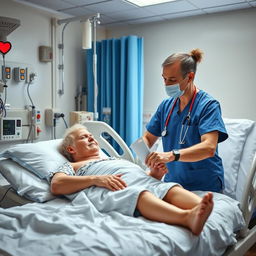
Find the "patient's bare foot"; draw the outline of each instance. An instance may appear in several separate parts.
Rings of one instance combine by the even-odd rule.
[[[203,229],[204,225],[212,211],[213,207],[213,194],[210,192],[208,192],[202,199],[200,203],[192,209],[189,215],[188,224],[193,234],[198,235],[200,234]]]

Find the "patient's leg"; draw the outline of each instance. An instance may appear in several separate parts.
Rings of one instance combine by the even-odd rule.
[[[210,192],[208,192],[202,199],[199,205],[198,205],[192,209],[191,210],[190,218],[189,222],[189,226],[192,231],[195,235],[199,235],[201,232],[205,223],[210,215],[213,208],[213,194]]]
[[[202,198],[193,193],[179,186],[174,186],[169,190],[163,200],[178,207],[182,209],[190,209],[194,207],[200,203]]]
[[[191,209],[187,210],[181,209],[162,200],[156,197],[152,193],[145,191],[140,194],[137,204],[137,208],[144,217],[154,221],[165,222],[163,223],[179,225],[189,228],[195,235],[199,235],[203,229],[204,225],[212,210],[213,206],[212,193],[208,193],[201,199],[200,203]]]

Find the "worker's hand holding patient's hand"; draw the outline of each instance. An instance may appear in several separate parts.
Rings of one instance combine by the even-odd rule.
[[[168,172],[168,170],[165,164],[162,163],[160,164],[155,168],[151,168],[149,172],[149,175],[159,180],[161,180],[164,175]]]
[[[95,185],[99,187],[103,187],[113,191],[121,190],[127,187],[126,183],[121,179],[122,174],[118,174],[116,175],[107,175],[97,176],[95,180]]]
[[[169,162],[174,160],[172,159],[171,158],[172,154],[171,156],[170,152],[151,152],[147,157],[145,162],[148,167],[151,168],[157,168],[160,164],[164,164]]]

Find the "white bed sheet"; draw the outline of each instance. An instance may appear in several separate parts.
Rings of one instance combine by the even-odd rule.
[[[234,232],[240,229],[244,224],[242,214],[239,209],[238,202],[224,195],[214,193],[214,197],[215,205],[213,211],[206,224],[203,231],[199,237],[194,236],[191,232],[184,228],[150,221],[140,217],[138,218],[128,217],[116,212],[111,212],[108,214],[102,214],[98,212],[83,192],[79,192],[77,197],[70,201],[66,199],[55,199],[46,203],[35,203],[7,209],[0,209],[0,255],[24,255],[28,256],[33,255],[66,255],[71,256],[86,255],[135,255],[176,255],[180,256],[185,255],[199,256],[216,255],[222,255],[225,251],[227,247],[236,243],[236,236]],[[200,196],[204,192],[198,192]]]
[[[0,209],[0,252],[4,255],[10,255],[17,256],[24,255],[28,256],[53,255],[66,255],[71,256],[86,255],[120,255],[124,256],[167,255],[195,255],[199,256],[216,255],[222,255],[226,249],[227,246],[232,245],[236,242],[234,231],[240,229],[243,222],[243,218],[238,206],[238,202],[224,195],[214,193],[215,206],[200,236],[194,236],[191,232],[186,229],[181,227],[154,222],[147,220],[142,217],[137,218],[125,216],[117,212],[111,212],[108,214],[102,214],[98,212],[82,191],[71,201],[64,199],[55,199],[46,203],[34,203],[7,209]],[[204,193],[198,192],[199,196]]]

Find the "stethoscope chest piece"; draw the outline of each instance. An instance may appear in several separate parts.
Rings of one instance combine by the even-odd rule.
[[[167,130],[165,126],[164,129],[161,133],[162,138],[163,137],[167,135]]]

